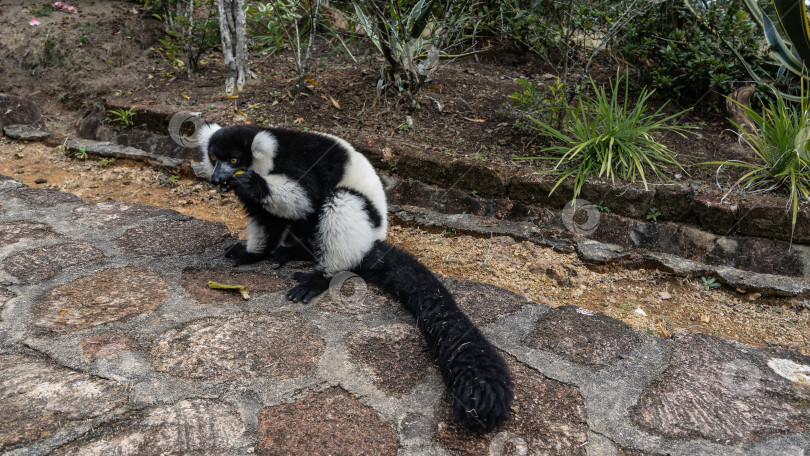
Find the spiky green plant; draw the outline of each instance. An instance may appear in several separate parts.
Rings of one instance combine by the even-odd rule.
[[[551,156],[539,157],[525,157],[556,161],[553,169],[539,173],[560,176],[550,193],[569,177],[574,179],[573,201],[577,198],[584,183],[592,176],[607,176],[614,182],[617,177],[626,181],[642,180],[646,190],[648,170],[660,176],[660,164],[670,164],[682,168],[669,148],[655,139],[654,134],[669,131],[684,136],[693,126],[668,124],[686,111],[667,116],[662,113],[663,106],[652,113],[648,112],[647,102],[653,93],[643,88],[634,102],[630,100],[628,79],[617,76],[608,94],[603,86],[599,87],[591,80],[594,97],[578,94],[574,107],[566,108],[563,123],[563,129],[559,129],[537,118],[531,117],[532,125],[540,135],[551,139],[553,144],[543,149]]]
[[[731,121],[747,141],[758,159],[756,163],[749,163],[738,161],[707,162],[706,165],[733,166],[745,168],[749,170],[731,187],[730,192],[738,188],[745,193],[765,193],[782,188],[788,191],[787,207],[792,213],[791,242],[797,222],[799,200],[803,198],[810,202],[810,137],[810,102],[803,92],[801,97],[803,100],[798,110],[791,107],[784,97],[778,94],[760,113],[749,107],[732,100],[740,106],[757,127],[754,132]]]
[[[135,112],[133,107],[126,109],[120,108],[108,110],[108,114],[107,121],[118,124],[122,126],[127,127],[134,125],[134,118]]]

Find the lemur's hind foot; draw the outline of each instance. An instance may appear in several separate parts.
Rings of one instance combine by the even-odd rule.
[[[273,251],[272,256],[271,267],[276,270],[291,261],[314,261],[313,255],[304,247],[296,243],[289,246],[280,246]]]
[[[288,291],[287,298],[293,301],[298,302],[309,303],[312,299],[325,291],[329,288],[330,279],[325,277],[322,272],[315,271],[308,273],[298,272],[293,275],[293,278],[300,283]]]

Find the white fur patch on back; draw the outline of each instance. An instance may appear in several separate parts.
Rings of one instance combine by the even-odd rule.
[[[346,151],[348,158],[342,179],[337,184],[338,188],[346,188],[354,190],[368,198],[379,213],[381,218],[381,226],[374,230],[374,239],[383,240],[387,237],[387,200],[382,182],[368,159],[360,153],[347,141],[337,136],[320,132],[314,132],[320,135],[329,138]]]
[[[270,131],[261,131],[255,135],[251,145],[251,151],[253,159],[251,166],[252,169],[262,176],[269,174],[272,170],[274,166],[274,161],[278,148],[278,141]]]
[[[319,258],[319,265],[327,276],[332,276],[342,271],[346,271],[356,268],[371,248],[376,238],[373,228],[364,209],[365,202],[357,196],[347,192],[339,192],[325,203],[316,239],[321,246],[321,258]]]
[[[379,212],[381,219],[381,226],[379,230],[382,234],[382,238],[378,235],[379,240],[384,240],[387,232],[387,204],[385,192],[381,181],[375,170],[366,157],[354,150],[347,142],[344,147],[349,147],[348,152],[349,161],[346,165],[344,175],[337,185],[337,187],[348,188],[356,191],[367,197],[371,202],[375,209]]]
[[[261,253],[265,250],[267,242],[265,229],[260,223],[255,220],[251,219],[248,224],[248,237],[246,247],[247,252],[252,253]]]
[[[314,132],[330,139],[347,152],[347,161],[342,179],[337,184],[338,188],[346,188],[354,190],[368,198],[379,213],[381,218],[381,226],[375,230],[375,239],[384,240],[387,235],[387,200],[382,182],[368,159],[360,153],[347,141],[337,136],[320,132]]]
[[[282,174],[271,174],[264,177],[269,189],[269,194],[262,202],[263,206],[267,211],[276,216],[291,220],[299,220],[304,218],[313,212],[312,204],[304,188],[298,183],[287,176]]]
[[[215,123],[211,124],[206,124],[198,128],[194,133],[193,138],[197,143],[202,153],[201,159],[202,171],[205,175],[205,177],[210,178],[213,173],[213,167],[208,156],[208,149],[211,136],[222,127]]]

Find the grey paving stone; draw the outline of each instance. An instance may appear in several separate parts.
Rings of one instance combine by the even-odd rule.
[[[46,207],[52,207],[59,204],[72,203],[82,203],[81,199],[76,195],[69,193],[61,192],[49,189],[42,189],[36,188],[24,187],[11,190],[8,192],[10,196],[20,199],[31,205]]]
[[[313,330],[310,324],[296,314],[288,313],[265,315],[244,313],[231,318],[205,318],[170,330],[155,338],[151,353],[155,369],[179,377],[191,379],[228,380],[263,378],[272,379],[293,378],[311,374],[324,350],[325,343]]]
[[[128,267],[108,270],[61,285],[45,293],[37,299],[34,325],[41,329],[59,332],[68,332],[93,327],[124,318],[128,316],[154,310],[161,306],[168,296],[168,290],[162,278],[153,272],[143,267]]]
[[[515,293],[496,286],[472,281],[451,279],[443,279],[444,283],[453,294],[459,306],[470,318],[477,325],[485,325],[493,322],[496,318],[518,312],[522,307],[528,303],[527,299]]]
[[[0,223],[0,247],[17,243],[18,242],[42,239],[54,236],[58,236],[49,225],[37,222],[21,221],[13,222]]]
[[[548,351],[572,362],[592,366],[605,366],[614,363],[629,353],[633,344],[638,340],[632,328],[617,320],[599,313],[572,306],[565,306],[552,309],[538,321],[534,330],[523,339],[522,344],[528,347]]]
[[[315,305],[319,311],[327,312],[338,315],[359,315],[386,308],[396,307],[400,306],[396,301],[376,287],[367,285],[364,280],[351,273],[342,273],[335,276],[330,283],[329,289],[319,297]]]
[[[366,329],[360,331],[352,335],[347,342],[353,361],[370,369],[372,378],[376,386],[388,394],[398,398],[409,393],[422,382],[427,374],[432,368],[433,360],[423,337],[413,325],[394,324]]]
[[[101,333],[80,339],[82,357],[91,362],[101,359],[112,357],[122,352],[136,350],[139,348],[138,342],[125,334],[119,333]]]
[[[16,297],[16,294],[4,287],[0,287],[0,314],[5,306],[12,298]]]
[[[0,354],[0,420],[3,424],[0,428],[0,452],[45,438],[74,421],[83,420],[100,416],[126,404],[127,394],[124,387],[114,382],[53,365],[46,361],[31,357],[14,354]]]
[[[393,455],[397,454],[398,440],[392,424],[381,419],[377,412],[352,397],[345,391],[339,388],[332,388],[319,393],[314,393],[299,401],[266,408],[260,413],[258,429],[259,439],[257,454],[264,455],[289,454],[294,455],[331,455],[344,454]]]
[[[178,454],[215,456],[240,453],[249,443],[245,435],[245,427],[236,411],[231,407],[213,400],[194,399],[148,409],[137,418],[98,429],[91,437],[80,443],[68,445],[55,451],[54,455],[86,456],[133,455],[173,455]]]
[[[24,283],[32,283],[51,278],[66,268],[77,265],[92,263],[104,257],[103,253],[92,245],[84,242],[74,242],[61,244],[25,251],[14,255],[6,259],[3,263],[4,270]]]
[[[789,351],[754,348],[722,339],[701,334],[686,334],[674,336],[674,347],[670,365],[657,381],[644,390],[632,412],[632,421],[653,434],[682,439],[700,438],[727,443],[752,442],[763,438],[807,431],[810,424],[810,358]],[[794,379],[785,378],[786,372],[794,375]]]
[[[106,228],[130,225],[136,224],[154,217],[165,216],[178,215],[177,211],[138,204],[124,203],[116,201],[106,201],[79,207],[72,212],[77,222],[82,224],[97,228]]]
[[[115,242],[130,254],[153,256],[157,257],[186,255],[202,253],[206,249],[223,241],[231,235],[225,224],[193,219],[181,221],[164,221],[129,229]]]

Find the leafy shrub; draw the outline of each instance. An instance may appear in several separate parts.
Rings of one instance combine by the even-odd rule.
[[[539,86],[527,79],[521,77],[516,81],[520,87],[520,91],[510,94],[505,111],[518,117],[517,126],[523,129],[532,129],[532,124],[526,120],[531,117],[550,123],[552,122],[559,128],[567,103],[564,82],[558,77],[554,83],[549,85],[547,91],[542,90]]]
[[[563,74],[567,71],[568,62],[576,62],[571,57],[578,52],[583,52],[592,45],[593,41],[605,35],[615,22],[634,2],[627,0],[569,0],[565,1],[553,0],[505,0],[495,1],[489,0],[482,3],[479,14],[482,29],[501,39],[516,40],[555,67],[563,67]]]
[[[378,83],[378,91],[382,91],[385,87],[395,87],[399,92],[414,95],[438,68],[439,59],[459,57],[467,53],[450,55],[447,51],[462,39],[466,24],[472,19],[471,4],[470,0],[453,0],[446,2],[438,2],[434,0],[419,0],[415,3],[392,0],[371,0],[353,3],[356,21],[362,28],[385,60],[381,70],[381,77]],[[416,100],[411,98],[413,106]]]
[[[288,46],[287,37],[291,34],[285,29],[304,17],[300,14],[298,0],[275,0],[267,3],[257,2],[250,2],[247,6],[246,14],[248,30],[252,45],[258,48],[258,53],[270,55]]]
[[[591,80],[594,96],[578,95],[575,101],[576,107],[565,109],[562,130],[534,117],[529,117],[539,135],[550,139],[553,143],[543,150],[553,156],[539,158],[556,162],[553,169],[540,173],[560,176],[551,193],[568,177],[574,177],[574,193],[572,199],[576,199],[587,179],[595,174],[599,177],[605,175],[615,182],[616,177],[628,181],[634,181],[639,177],[647,188],[647,169],[660,176],[660,163],[680,166],[671,151],[652,137],[655,133],[669,131],[684,135],[692,126],[666,124],[684,112],[666,116],[662,112],[663,107],[651,114],[647,112],[647,103],[653,92],[642,89],[635,102],[630,101],[628,78],[624,77],[624,91],[620,87],[621,80],[618,76],[611,86],[611,94],[607,94],[604,87],[599,87]]]
[[[653,88],[660,96],[685,98],[694,101],[708,101],[708,109],[719,110],[720,99],[717,95],[706,97],[712,92],[729,94],[735,82],[749,80],[750,76],[735,54],[689,10],[682,0],[665,0],[626,25],[625,33],[614,42],[613,48],[622,52],[626,60],[638,68],[638,83]],[[759,69],[767,61],[761,41],[761,34],[749,17],[740,0],[717,0],[708,2],[693,2],[697,13],[708,27],[716,31],[755,69]]]
[[[810,130],[810,102],[806,97],[799,109],[795,109],[781,96],[777,96],[775,103],[772,99],[761,114],[748,106],[738,104],[753,121],[756,126],[756,131],[751,131],[735,123],[735,127],[741,131],[758,159],[758,163],[748,163],[737,161],[709,162],[704,164],[741,167],[749,169],[732,187],[729,192],[737,188],[744,192],[753,193],[762,193],[785,188],[789,194],[787,206],[792,209],[792,222],[791,239],[797,222],[798,206],[801,197],[810,202]]]
[[[201,56],[208,50],[220,44],[220,31],[217,6],[213,0],[147,0],[144,5],[154,17],[164,22],[168,36],[160,40],[164,52],[174,68],[179,69],[185,66],[189,74],[196,73]],[[182,61],[180,57],[185,54],[186,62]]]

